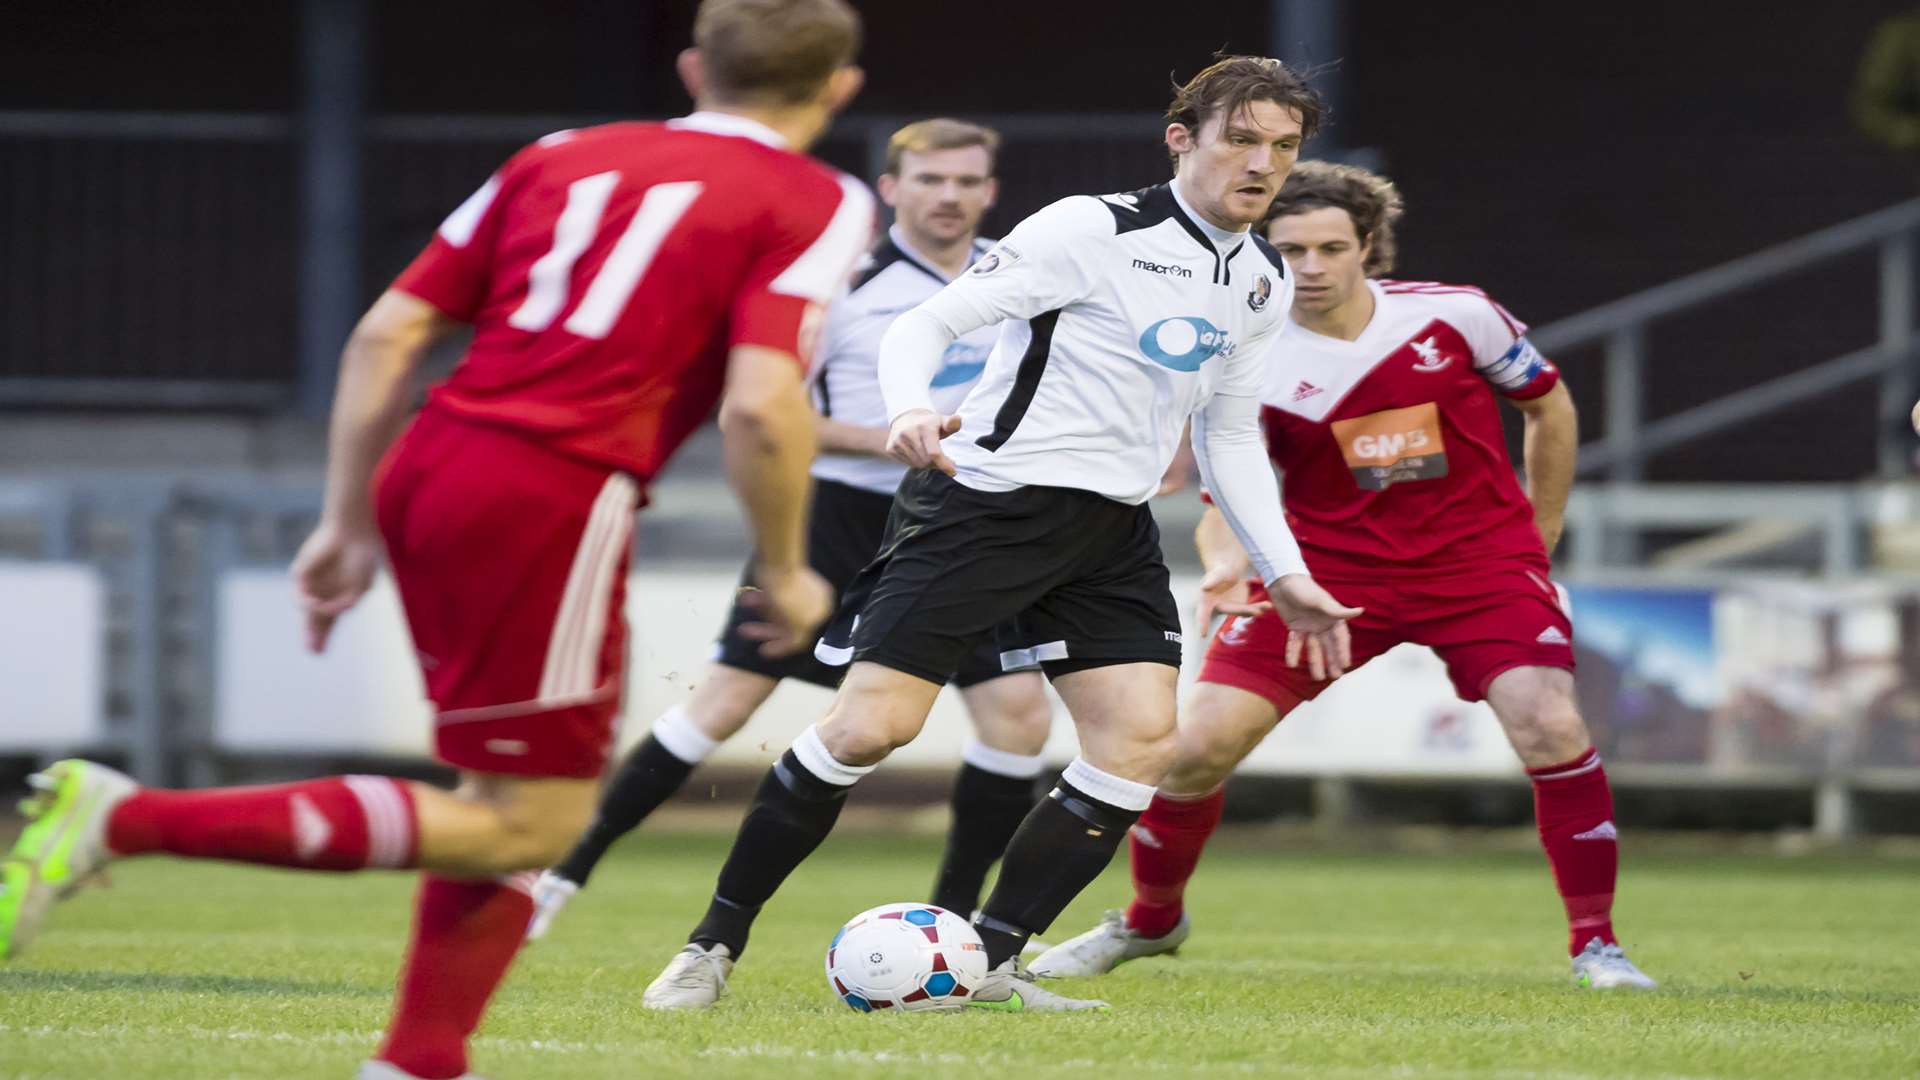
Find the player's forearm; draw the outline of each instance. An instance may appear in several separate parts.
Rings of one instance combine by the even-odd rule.
[[[1556,546],[1576,468],[1579,436],[1577,411],[1564,384],[1559,384],[1526,412],[1523,435],[1523,463],[1528,497],[1533,506],[1535,519],[1550,552]]]
[[[959,336],[937,315],[927,310],[929,303],[898,316],[881,339],[878,362],[878,379],[890,422],[906,412],[918,409],[932,410],[930,384],[939,367],[945,351]]]
[[[435,311],[412,297],[390,292],[380,298],[356,327],[344,349],[329,424],[327,476],[323,515],[341,528],[361,533],[375,528],[372,482],[379,461],[407,422],[413,401],[413,376],[428,348],[448,325]]]
[[[816,424],[820,450],[824,452],[854,454],[884,457],[888,430],[883,427],[868,427],[851,424],[828,417],[816,417]]]
[[[1299,547],[1286,522],[1272,468],[1266,454],[1258,420],[1258,400],[1218,394],[1192,418],[1192,440],[1196,463],[1215,505],[1229,525],[1257,575],[1268,585],[1287,575],[1308,572]]]
[[[1250,572],[1250,565],[1245,551],[1234,534],[1224,515],[1214,506],[1208,506],[1195,530],[1195,545],[1204,572],[1209,573],[1226,567],[1241,577]]]
[[[784,357],[785,373],[763,356],[744,364],[740,353],[774,353],[770,350],[741,346],[730,364],[729,388],[719,414],[727,479],[744,509],[754,538],[756,557],[764,569],[778,571],[798,569],[806,563],[805,530],[810,487],[809,467],[817,445],[814,418],[796,363]]]

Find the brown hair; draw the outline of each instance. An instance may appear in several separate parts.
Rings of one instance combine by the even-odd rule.
[[[1319,93],[1307,84],[1305,77],[1276,59],[1250,56],[1219,55],[1212,64],[1183,84],[1174,80],[1174,96],[1166,111],[1166,121],[1184,125],[1197,136],[1204,122],[1216,115],[1235,116],[1254,102],[1270,101],[1298,112],[1304,140],[1315,134],[1325,115],[1325,104]]]
[[[887,145],[885,174],[898,176],[903,156],[907,152],[921,153],[978,146],[986,150],[989,160],[989,174],[993,172],[1002,139],[998,132],[990,128],[951,118],[931,118],[906,125],[892,134]]]
[[[702,0],[695,21],[693,39],[702,56],[710,94],[720,102],[794,104],[814,96],[835,70],[852,62],[859,49],[862,32],[860,16],[843,0]]]
[[[1405,208],[1396,186],[1384,177],[1360,167],[1317,160],[1296,163],[1260,225],[1262,235],[1274,220],[1323,208],[1337,208],[1348,213],[1360,242],[1371,244],[1364,270],[1370,276],[1378,276],[1392,270],[1397,251],[1394,229]]]

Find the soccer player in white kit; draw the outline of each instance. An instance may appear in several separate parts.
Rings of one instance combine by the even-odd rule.
[[[1566,913],[1572,974],[1583,987],[1649,989],[1655,984],[1628,959],[1612,928],[1619,842],[1608,776],[1574,699],[1574,627],[1564,597],[1551,581],[1549,554],[1559,536],[1577,453],[1577,412],[1555,366],[1527,341],[1525,327],[1477,287],[1390,279],[1401,198],[1386,178],[1352,166],[1309,161],[1293,171],[1274,203],[1268,236],[1299,276],[1288,347],[1271,365],[1263,401],[1269,454],[1285,480],[1285,504],[1311,571],[1366,612],[1350,624],[1356,666],[1404,642],[1430,647],[1444,663],[1460,699],[1487,701],[1533,783],[1538,833]],[[1332,682],[1312,656],[1304,671],[1288,661],[1304,645],[1284,624],[1249,607],[1263,586],[1249,580],[1232,536],[1210,511],[1195,536],[1206,569],[1198,623],[1205,628],[1214,609],[1233,615],[1213,640],[1180,720],[1180,754],[1131,836],[1134,903],[1033,961],[1040,975],[1092,976],[1139,957],[1171,952],[1190,934],[1183,892],[1221,815],[1226,777],[1277,723]],[[1499,413],[1502,400],[1524,415],[1525,489],[1515,478]]]
[[[1277,60],[1229,56],[1178,89],[1164,137],[1177,166],[1172,182],[1124,195],[1065,198],[1027,219],[951,286],[894,322],[882,345],[880,373],[891,423],[888,449],[913,468],[896,496],[886,547],[849,590],[821,648],[853,664],[825,720],[804,732],[771,768],[755,797],[701,924],[645,996],[650,1007],[708,1007],[717,1000],[762,905],[831,830],[850,787],[919,731],[946,674],[976,635],[1018,617],[998,638],[1009,659],[1039,662],[1075,719],[1083,751],[1021,825],[1006,853],[996,886],[976,920],[991,972],[964,1003],[1011,1011],[1104,1008],[1039,989],[1019,965],[1018,954],[1105,866],[1172,760],[1180,626],[1147,500],[1156,490],[1189,420],[1199,468],[1287,623],[1315,641],[1337,669],[1348,652],[1344,621],[1360,611],[1341,605],[1310,579],[1284,517],[1257,425],[1266,351],[1282,329],[1293,286],[1282,259],[1248,228],[1262,217],[1322,111],[1316,94]],[[947,348],[967,332],[1003,323],[984,377],[952,417],[935,410],[928,390]]]
[[[822,451],[811,470],[815,484],[808,548],[812,568],[840,593],[880,548],[894,494],[907,468],[886,455],[887,414],[876,373],[880,341],[896,315],[924,301],[969,268],[991,245],[978,237],[980,222],[994,201],[999,135],[990,129],[953,119],[934,118],[907,125],[890,137],[886,170],[877,180],[880,197],[895,210],[895,222],[856,271],[851,292],[831,305],[822,332],[811,382]],[[761,617],[753,608],[736,602],[712,657],[687,702],[664,713],[622,764],[601,800],[594,822],[566,858],[542,875],[534,890],[536,910],[527,935],[540,938],[611,846],[681,788],[698,764],[742,727],[785,678],[835,689],[847,670],[806,653],[773,659],[742,628]],[[1053,713],[1035,664],[1006,669],[991,633],[982,634],[950,673],[978,732],[965,748],[952,795],[953,823],[931,895],[932,903],[967,916],[977,907],[986,874],[1032,806]],[[949,345],[931,385],[936,405],[955,409],[979,379],[996,338],[994,327],[982,327]],[[742,581],[743,592],[755,588],[751,560]]]

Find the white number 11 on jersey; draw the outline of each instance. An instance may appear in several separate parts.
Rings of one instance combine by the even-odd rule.
[[[699,196],[704,185],[694,180],[655,185],[647,190],[631,220],[562,327],[569,332],[591,339],[606,338],[657,254],[665,238]],[[527,297],[507,320],[515,328],[536,333],[549,327],[567,304],[574,265],[595,239],[607,206],[619,180],[620,172],[610,171],[579,179],[568,186],[566,203],[556,223],[552,247],[530,267]]]

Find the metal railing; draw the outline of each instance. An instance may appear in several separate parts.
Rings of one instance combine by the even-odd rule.
[[[1603,472],[1614,482],[1641,480],[1649,457],[1861,380],[1879,375],[1879,474],[1888,478],[1909,474],[1904,423],[1920,382],[1915,376],[1915,234],[1920,228],[1920,198],[1872,213],[1672,281],[1537,329],[1529,335],[1547,352],[1601,343],[1605,357],[1605,437],[1581,449],[1579,470],[1584,476]],[[1645,418],[1649,328],[1656,320],[1805,271],[1824,262],[1872,248],[1878,251],[1879,337],[1874,344],[1650,422]]]

